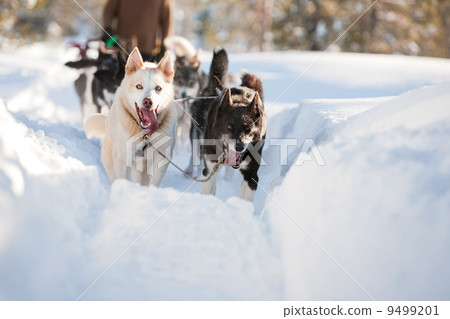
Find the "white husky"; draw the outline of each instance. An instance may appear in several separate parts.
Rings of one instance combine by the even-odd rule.
[[[116,93],[113,105],[108,116],[97,114],[90,117],[86,122],[86,132],[88,136],[104,137],[101,154],[103,164],[111,182],[116,179],[125,178],[143,185],[150,185],[159,186],[165,174],[168,164],[166,159],[171,159],[172,153],[174,147],[177,118],[175,109],[173,105],[173,80],[174,72],[170,54],[166,54],[159,64],[143,62],[140,52],[136,47],[129,57],[125,69],[125,77]],[[145,147],[144,135],[148,136],[152,146]],[[160,153],[165,154],[164,158]]]

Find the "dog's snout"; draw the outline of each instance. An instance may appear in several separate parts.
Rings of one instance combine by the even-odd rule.
[[[153,103],[151,99],[149,98],[144,98],[142,104],[143,102],[143,106],[149,108],[153,105]]]
[[[236,140],[236,151],[238,152],[242,152],[246,147],[246,146],[242,141],[238,140],[237,142]]]

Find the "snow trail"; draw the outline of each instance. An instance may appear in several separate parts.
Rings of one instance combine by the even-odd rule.
[[[110,186],[100,161],[100,141],[86,139],[81,124],[81,114],[73,85],[77,73],[62,66],[76,54],[63,48],[37,44],[11,53],[0,52],[0,298],[8,300],[75,300],[97,279],[81,300],[272,300],[295,299],[365,299],[369,297],[326,254],[280,211],[279,203],[376,299],[444,299],[450,292],[445,284],[450,278],[447,249],[450,243],[448,210],[450,206],[449,179],[450,148],[448,144],[450,62],[446,60],[395,56],[327,53],[277,104],[270,104],[321,53],[303,52],[273,52],[265,54],[230,54],[230,66],[232,73],[244,68],[264,79],[269,133],[263,156],[267,164],[260,170],[260,184],[254,205],[239,199],[241,176],[237,171],[226,178],[222,169],[217,186],[217,197],[200,195],[200,185],[193,184],[170,166],[160,189],[141,187],[126,181],[118,181]],[[326,164],[321,167],[312,159],[301,166],[295,165],[304,142],[309,139],[315,143]],[[173,158],[181,167],[188,165],[188,154],[180,149]],[[203,68],[209,69],[210,53],[204,53]],[[281,153],[280,139],[292,141]]]

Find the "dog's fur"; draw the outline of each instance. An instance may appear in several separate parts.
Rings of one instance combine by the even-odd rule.
[[[179,36],[173,36],[165,39],[164,42],[166,47],[173,50],[176,57],[175,64],[174,87],[174,94],[176,99],[187,97],[196,97],[207,82],[207,76],[200,68],[201,64],[200,57],[201,49],[196,50],[188,40]]]
[[[126,62],[123,58],[119,51],[114,57],[112,57],[103,63],[102,64],[102,68],[98,68],[100,69],[94,73],[95,81],[94,83],[97,82],[100,88],[103,88],[103,92],[105,92],[105,96],[108,92],[113,99],[115,92],[120,85],[125,75],[125,66]],[[103,100],[107,103],[110,102],[109,107],[113,106],[112,105],[112,101],[105,99]]]
[[[173,50],[176,58],[175,62],[174,89],[175,99],[180,99],[188,97],[195,97],[199,96],[201,89],[205,87],[207,83],[207,75],[202,71],[200,57],[201,53],[201,49],[196,50],[189,40],[179,36],[173,36],[165,39],[164,43],[166,47]],[[182,103],[177,103],[178,120],[177,133],[177,138],[185,144],[189,142],[183,137],[187,135],[191,127],[191,118],[190,101],[186,101]]]
[[[77,61],[68,61],[65,65],[71,68],[78,70],[80,73],[79,79],[75,80],[75,87],[78,97],[79,95],[82,110],[83,121],[92,114],[97,113],[108,113],[113,102],[114,94],[118,86],[118,84],[111,79],[109,75],[113,75],[117,73],[119,69],[119,63],[113,55],[100,52],[97,59],[84,58]]]
[[[192,149],[190,162],[186,172],[191,174],[195,173],[193,165],[193,158],[198,155],[199,150],[195,150],[193,147],[193,140],[202,140],[204,136],[204,131],[207,113],[213,101],[212,98],[217,96],[224,88],[228,87],[228,58],[225,49],[217,47],[214,51],[209,73],[207,85],[200,93],[200,99],[194,100],[191,106],[192,122],[190,133],[190,137]],[[201,99],[206,97],[212,99]]]
[[[150,185],[159,186],[167,168],[168,162],[156,151],[151,147],[146,148],[146,155],[152,155],[153,163],[149,156],[143,158],[142,149],[127,149],[127,146],[140,145],[144,144],[143,139],[144,134],[150,134],[150,143],[170,159],[175,142],[176,114],[173,104],[173,77],[174,73],[170,54],[166,54],[158,65],[143,61],[138,49],[136,47],[129,57],[125,69],[125,77],[117,91],[109,116],[96,115],[89,118],[86,123],[87,134],[101,135],[102,128],[106,129],[102,147],[102,161],[109,178],[112,183],[115,179],[126,178],[143,185]],[[151,176],[143,169],[139,169],[140,166],[154,168]]]
[[[260,161],[266,133],[266,122],[263,103],[263,89],[261,80],[252,74],[243,74],[241,86],[225,89],[211,104],[207,113],[204,135],[205,140],[215,140],[215,145],[205,145],[203,154],[205,163],[203,174],[204,178],[211,173],[213,167],[218,161],[220,155],[225,154],[224,164],[240,170],[244,179],[241,190],[241,198],[253,202],[259,179],[257,173],[260,166]],[[215,194],[216,188],[216,178],[215,177],[202,185],[202,194]],[[247,147],[257,150],[259,157],[254,157]]]
[[[97,70],[97,63],[95,60],[87,59],[83,59],[78,61],[68,61],[65,65],[71,68],[79,70],[79,76],[74,83],[75,89],[80,101],[83,122],[92,114],[97,113],[97,108],[94,103],[93,92],[93,88],[92,84],[94,80],[94,74]]]

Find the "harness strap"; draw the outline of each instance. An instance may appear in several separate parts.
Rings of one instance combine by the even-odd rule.
[[[169,159],[158,149],[154,147],[150,141],[150,136],[146,134],[143,138],[147,144],[148,145],[153,149],[155,150],[171,164],[177,169],[181,172],[187,177],[197,182],[203,183],[209,181],[217,172],[224,161],[224,153],[222,153],[219,157],[218,161],[213,168],[211,172],[206,178],[202,179],[200,179],[189,174]]]
[[[204,99],[213,99],[217,98],[217,96],[201,97],[194,97],[188,96],[186,97],[173,100],[176,102],[187,102],[191,100]]]

